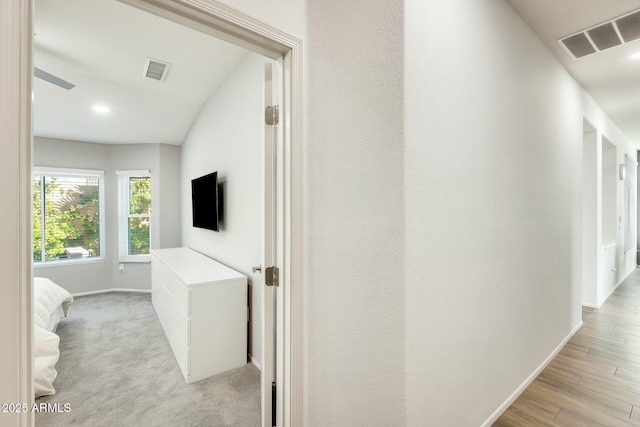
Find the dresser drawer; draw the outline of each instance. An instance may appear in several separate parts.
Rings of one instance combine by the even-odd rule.
[[[175,301],[162,282],[159,281],[155,283],[153,290],[153,296],[157,298],[162,304],[166,312],[173,323],[179,335],[184,343],[189,347],[191,343],[190,328],[190,319],[186,317],[180,309]]]
[[[190,360],[190,349],[182,340],[163,303],[162,297],[158,298],[158,295],[152,295],[152,301],[160,322],[171,347],[177,362],[185,379],[189,382],[188,377],[189,379],[191,373]]]
[[[190,317],[191,312],[190,305],[189,292],[185,285],[161,262],[155,258],[152,263],[152,284],[158,283],[162,283],[166,289],[168,293],[173,299],[178,309],[182,312],[185,317]]]

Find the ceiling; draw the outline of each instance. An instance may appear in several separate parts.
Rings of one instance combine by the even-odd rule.
[[[640,51],[640,39],[632,42],[577,59],[571,58],[564,49],[558,44],[557,40],[582,30],[589,28],[640,8],[640,0],[506,0],[564,65],[573,76],[591,95],[626,136],[629,142],[635,146],[640,148],[640,59],[630,59],[631,55]]]
[[[158,143],[181,144],[202,105],[248,52],[245,50],[113,0],[35,0],[35,42],[34,65],[77,86],[68,91],[39,79],[34,79],[34,132],[36,136],[102,143]],[[556,40],[640,8],[640,0],[506,0],[564,65],[573,76],[592,96],[618,126],[632,144],[640,148],[640,59],[632,60],[629,55],[640,51],[640,40],[578,59],[571,58]],[[149,58],[171,63],[166,81],[158,82],[142,76],[145,59]],[[93,105],[104,105],[110,108],[109,114],[99,114],[92,110]]]
[[[34,135],[42,137],[113,144],[136,143],[154,143],[181,144],[201,107],[248,52],[228,43],[113,0],[35,0],[35,41],[34,63],[36,67],[76,85],[72,90],[66,90],[38,78],[34,79]],[[171,64],[165,81],[158,81],[143,77],[143,68],[147,57]],[[109,113],[97,113],[92,109],[96,105],[109,107]]]

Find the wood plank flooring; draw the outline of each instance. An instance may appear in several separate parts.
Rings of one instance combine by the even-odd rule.
[[[640,426],[640,269],[636,269],[618,288],[615,292],[599,310],[583,308],[584,325],[536,379],[493,425],[499,426]]]

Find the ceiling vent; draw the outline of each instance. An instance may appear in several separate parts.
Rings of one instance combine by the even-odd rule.
[[[623,44],[619,37],[613,23],[608,23],[586,31],[592,41],[600,51],[614,47]]]
[[[143,72],[143,77],[144,77],[159,81],[164,81],[167,75],[170,65],[169,63],[164,62],[149,58],[146,58],[145,64]]]
[[[615,22],[621,35],[625,42],[629,42],[640,38],[640,10],[631,14],[625,16],[616,20]]]
[[[595,47],[594,47],[585,33],[579,33],[561,40],[561,42],[570,53],[576,58],[580,58],[591,54],[597,51]]]
[[[560,39],[558,42],[574,59],[580,58],[624,44],[640,39],[640,9],[607,22],[597,25]]]

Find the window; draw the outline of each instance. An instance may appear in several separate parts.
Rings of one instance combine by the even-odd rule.
[[[119,261],[124,262],[149,262],[150,244],[151,198],[151,180],[149,170],[143,171],[117,171],[119,183]]]
[[[71,263],[102,259],[104,236],[103,224],[104,212],[104,172],[95,170],[82,170],[35,167],[33,179],[33,261],[41,265],[48,263]]]

